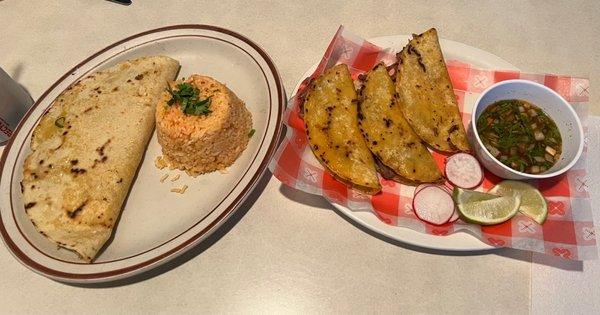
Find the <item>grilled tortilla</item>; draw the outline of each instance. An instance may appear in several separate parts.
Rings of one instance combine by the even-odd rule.
[[[309,144],[316,157],[323,166],[337,179],[348,185],[365,193],[374,194],[381,190],[373,158],[360,132],[357,117],[357,94],[347,65],[341,64],[329,69],[311,83],[303,104],[304,118]]]
[[[154,112],[159,95],[165,90],[166,82],[175,79],[179,68],[178,61],[162,56],[155,56],[126,61],[90,75],[68,88],[54,102],[34,130],[31,142],[31,152],[25,161],[22,185],[25,210],[39,232],[60,246],[75,251],[85,262],[91,262],[110,236],[154,128]]]
[[[413,39],[409,43],[397,56],[398,60],[398,65],[396,77],[396,90],[398,94],[399,104],[406,119],[418,136],[435,149],[446,152],[469,151],[470,149],[453,89],[439,44],[436,29],[431,29],[420,35],[413,35]]]
[[[359,125],[369,148],[376,159],[378,168],[383,177],[409,184],[441,181],[442,176],[430,152],[411,128],[405,119],[396,101],[394,84],[384,64],[380,63],[372,70],[367,73],[360,93],[358,111]]]

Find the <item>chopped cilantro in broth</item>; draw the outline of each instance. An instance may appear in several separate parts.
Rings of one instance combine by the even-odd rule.
[[[543,173],[553,166],[559,159],[562,152],[562,141],[560,133],[554,121],[540,108],[528,102],[521,100],[502,100],[492,104],[486,108],[477,120],[477,131],[484,145],[491,154],[504,164],[518,171],[532,174]]]
[[[210,97],[200,100],[200,91],[190,83],[185,82],[177,84],[176,90],[172,90],[169,85],[167,90],[171,95],[171,99],[166,103],[170,106],[174,104],[179,104],[183,112],[188,115],[200,116],[209,114],[213,111],[209,110],[211,99]]]

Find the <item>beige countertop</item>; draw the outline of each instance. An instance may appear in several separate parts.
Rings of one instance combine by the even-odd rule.
[[[288,189],[266,173],[258,189],[234,217],[213,237],[182,257],[146,275],[109,287],[76,287],[55,282],[33,273],[17,262],[4,247],[0,247],[0,262],[3,272],[0,282],[0,313],[182,313],[281,312],[292,313],[441,312],[458,313],[538,313],[597,310],[600,290],[593,280],[600,272],[599,262],[567,263],[536,256],[513,250],[468,254],[425,251],[376,237],[344,219],[325,200]],[[289,93],[306,69],[318,60],[340,23],[364,37],[420,32],[432,26],[437,27],[442,37],[490,51],[525,71],[558,73],[591,77],[593,113],[600,114],[599,99],[594,87],[600,78],[600,3],[593,1],[576,2],[510,1],[424,1],[402,4],[391,1],[305,1],[301,2],[175,1],[133,0],[134,4],[127,7],[104,1],[32,1],[0,0],[0,66],[28,89],[35,99],[58,78],[81,60],[111,43],[138,32],[166,25],[190,23],[218,25],[246,35],[264,48],[276,63]],[[579,289],[590,290],[580,295]]]

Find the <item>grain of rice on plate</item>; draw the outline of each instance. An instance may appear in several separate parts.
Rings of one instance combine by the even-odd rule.
[[[162,146],[163,157],[156,160],[157,167],[161,168],[167,166],[185,171],[192,176],[223,169],[233,164],[247,146],[252,126],[252,118],[244,103],[229,89],[225,85],[210,77],[199,75],[193,76],[170,83],[170,90],[163,93],[156,109],[156,125],[159,144]]]

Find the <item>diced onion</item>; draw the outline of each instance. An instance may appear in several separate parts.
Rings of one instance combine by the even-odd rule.
[[[504,155],[503,155],[498,158],[502,161],[507,160],[508,157]]]
[[[536,144],[531,144],[528,146],[528,150],[530,150],[534,149],[535,145]]]
[[[534,136],[535,140],[540,141],[545,139],[545,137],[543,133],[541,131],[537,130],[535,131],[534,132]]]
[[[500,151],[494,147],[490,146],[486,146],[486,147],[490,153],[491,154],[495,157],[497,157],[500,153]]]
[[[545,162],[545,161],[544,157],[538,156],[534,156],[536,157],[533,157],[536,162]]]
[[[531,173],[539,173],[540,171],[540,167],[536,165],[533,165],[531,168]]]
[[[540,172],[545,172],[547,169],[545,166],[540,166]]]
[[[518,107],[519,111],[520,112],[522,113],[525,112],[525,110],[523,106],[520,106]]]
[[[549,154],[546,153],[545,156],[545,160],[549,162],[554,162],[554,158]]]
[[[536,123],[532,123],[534,124],[531,124],[531,129],[536,129],[537,128],[537,124]]]
[[[528,111],[530,116],[532,117],[536,117],[538,115],[536,110],[535,109],[531,109]]]
[[[556,150],[553,148],[549,146],[546,146],[545,151],[551,155],[554,156],[556,154]]]

